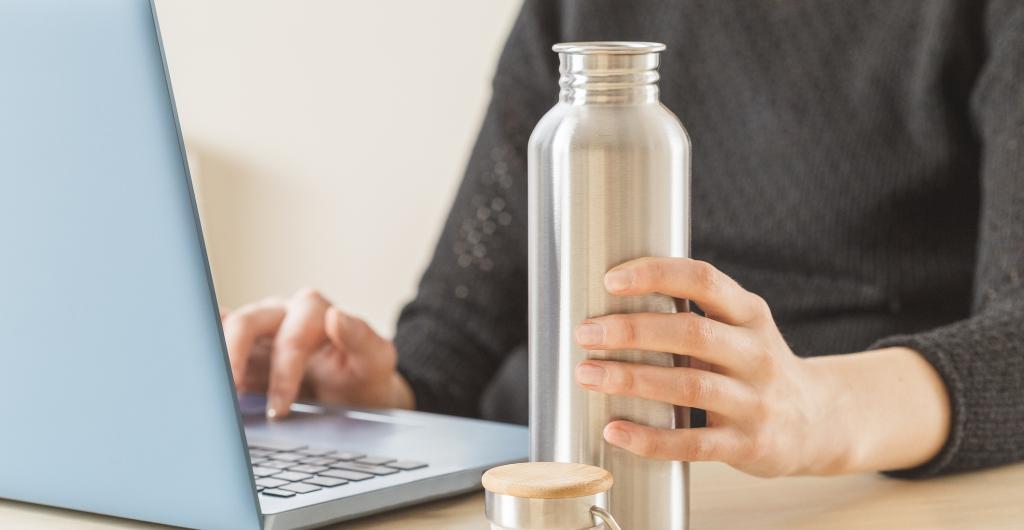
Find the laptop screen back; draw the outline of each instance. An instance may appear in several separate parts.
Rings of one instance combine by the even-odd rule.
[[[152,9],[148,0],[5,0],[0,3],[0,497],[190,527],[211,528],[259,528],[259,516],[202,241]]]

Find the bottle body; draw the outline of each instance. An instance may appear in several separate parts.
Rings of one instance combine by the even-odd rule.
[[[688,428],[688,410],[663,403],[586,391],[575,383],[574,367],[589,357],[662,366],[686,366],[688,359],[667,353],[631,350],[589,351],[575,343],[574,329],[586,318],[610,314],[685,310],[685,304],[665,296],[613,297],[604,289],[603,276],[609,269],[628,260],[646,256],[686,257],[689,253],[689,187],[690,143],[680,122],[657,99],[657,52],[615,54],[607,61],[600,50],[581,58],[562,53],[562,92],[559,103],[537,124],[529,144],[529,275],[531,460],[574,462],[604,467],[616,478],[609,496],[609,508],[625,529],[684,530],[688,522],[687,468],[685,463],[641,458],[603,441],[603,426],[618,418],[660,428]]]

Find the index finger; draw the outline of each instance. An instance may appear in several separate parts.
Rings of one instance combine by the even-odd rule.
[[[696,302],[709,318],[733,325],[746,325],[768,314],[767,305],[763,299],[741,287],[737,282],[707,262],[686,258],[645,257],[626,262],[613,268],[605,275],[604,282],[609,293],[621,296],[629,296],[659,293]]]
[[[308,290],[299,293],[288,302],[287,311],[275,340],[274,353],[271,362],[267,416],[272,418],[285,416],[298,394],[305,373],[306,363],[313,352],[324,344],[327,339],[324,322],[326,312],[330,305],[323,297],[314,291]]]

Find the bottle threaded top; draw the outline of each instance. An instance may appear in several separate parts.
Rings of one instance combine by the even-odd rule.
[[[556,44],[551,48],[559,54],[560,72],[560,100],[571,103],[616,103],[649,102],[657,99],[658,68],[660,63],[660,53],[666,48],[664,43],[609,41],[605,42],[573,42]]]

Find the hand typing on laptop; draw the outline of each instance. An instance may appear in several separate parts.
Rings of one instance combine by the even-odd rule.
[[[384,408],[414,408],[414,398],[409,385],[396,370],[397,354],[392,342],[380,336],[367,323],[336,308],[324,296],[312,289],[302,289],[287,299],[275,297],[243,306],[233,311],[222,311],[222,320],[234,379],[240,392],[268,394],[267,417],[278,418],[287,415],[291,404],[300,396],[320,402]]]

